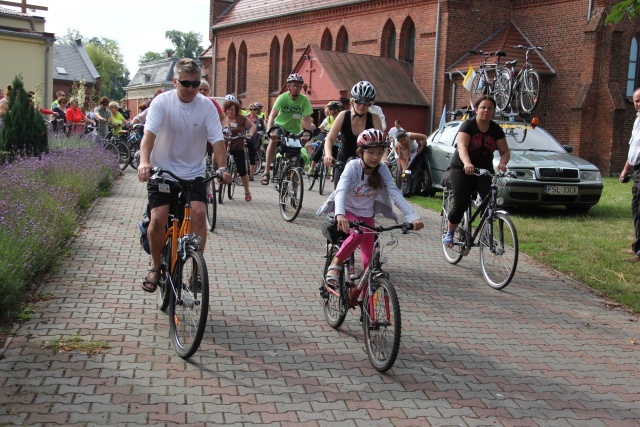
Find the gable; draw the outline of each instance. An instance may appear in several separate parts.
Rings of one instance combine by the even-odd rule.
[[[127,86],[157,85],[164,83],[171,82],[173,77],[173,67],[179,58],[169,58],[150,62],[141,64],[138,70]]]
[[[53,65],[53,79],[56,80],[76,82],[85,79],[86,83],[95,84],[99,76],[88,56],[84,57],[77,46],[73,46],[54,44]],[[84,52],[84,49],[81,45],[80,47]]]

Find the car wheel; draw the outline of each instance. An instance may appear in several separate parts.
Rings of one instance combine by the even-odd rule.
[[[586,214],[590,209],[593,205],[566,205],[566,208],[568,212],[578,214]]]

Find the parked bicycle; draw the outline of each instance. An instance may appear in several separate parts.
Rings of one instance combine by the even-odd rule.
[[[504,111],[507,108],[509,100],[509,73],[507,69],[499,65],[500,58],[507,55],[503,50],[489,53],[481,50],[477,51],[473,50],[468,52],[475,55],[483,55],[483,62],[480,66],[472,82],[470,94],[470,100],[472,107],[480,97],[487,95],[494,97],[496,104],[496,112]],[[496,63],[486,63],[489,56],[496,57]],[[494,77],[489,77],[492,72]]]
[[[124,171],[130,163],[132,157],[130,148],[126,138],[130,132],[122,130],[116,135],[113,134],[113,130],[111,129],[108,134],[104,139],[104,140],[112,143],[116,145],[118,149],[119,154],[118,163],[121,171]]]
[[[480,262],[485,281],[494,289],[504,289],[511,281],[516,271],[519,250],[516,229],[507,212],[501,209],[498,194],[498,189],[504,187],[507,178],[514,178],[518,175],[512,171],[494,174],[485,169],[476,169],[475,176],[490,176],[492,180],[490,192],[478,205],[473,215],[471,205],[466,211],[454,234],[454,242],[452,246],[442,245],[445,258],[449,263],[455,265],[465,256],[469,254],[472,247],[479,247],[480,253]],[[448,215],[453,203],[453,192],[446,187],[443,194],[441,230],[443,237],[448,231]],[[479,217],[479,221],[474,229],[473,224]]]
[[[536,107],[540,98],[540,78],[538,72],[534,69],[533,65],[529,60],[529,51],[543,51],[547,49],[539,46],[526,47],[522,45],[510,46],[516,49],[525,49],[525,62],[516,76],[515,69],[517,64],[517,60],[509,61],[505,63],[505,67],[508,71],[509,75],[508,98],[508,105],[512,104],[514,100],[518,99],[523,113],[530,114]]]
[[[374,368],[380,372],[385,372],[393,366],[398,354],[401,335],[401,313],[397,293],[388,273],[383,270],[382,266],[388,258],[382,256],[383,248],[396,247],[398,240],[395,231],[400,230],[403,235],[414,228],[411,222],[387,227],[369,227],[363,222],[350,221],[350,225],[359,233],[375,232],[374,252],[369,265],[362,274],[357,275],[354,254],[343,264],[339,277],[339,285],[337,290],[328,285],[325,280],[330,264],[348,235],[338,231],[335,222],[331,222],[332,217],[328,217],[322,232],[327,239],[326,260],[323,272],[323,278],[319,289],[326,320],[332,328],[337,329],[343,324],[349,309],[361,306],[361,320],[364,333],[366,351],[369,359]]]
[[[291,134],[280,128],[276,128],[279,135],[280,142],[277,149],[278,154],[274,162],[273,170],[276,190],[279,194],[279,204],[281,215],[286,221],[291,222],[295,220],[301,210],[304,190],[303,179],[303,171],[301,165],[300,150],[304,148],[300,138],[306,132],[304,131],[299,134]]]
[[[177,185],[181,194],[172,200],[161,259],[160,275],[158,283],[158,305],[163,312],[169,307],[170,334],[176,353],[184,359],[191,357],[198,349],[203,336],[208,316],[209,300],[209,279],[207,267],[199,245],[202,239],[192,231],[191,212],[191,190],[195,184],[210,181],[219,176],[214,174],[206,178],[199,177],[194,180],[182,180],[170,171],[153,167],[154,178],[159,178],[166,174],[173,178],[172,185]]]

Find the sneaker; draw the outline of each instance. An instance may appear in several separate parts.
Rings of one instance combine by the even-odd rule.
[[[449,247],[453,246],[454,242],[454,231],[448,231],[444,236],[442,240],[442,244]]]

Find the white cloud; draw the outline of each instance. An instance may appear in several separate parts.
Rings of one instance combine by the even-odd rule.
[[[77,30],[87,39],[93,37],[103,37],[116,40],[132,78],[138,68],[138,58],[148,51],[161,52],[173,45],[165,36],[165,32],[171,30],[186,32],[193,31],[201,34],[203,48],[209,47],[208,35],[209,2],[200,0],[176,0],[134,1],[113,0],[107,3],[89,3],[47,2],[48,11],[37,11],[32,14],[46,18],[45,30],[60,37],[66,34],[68,29]]]

